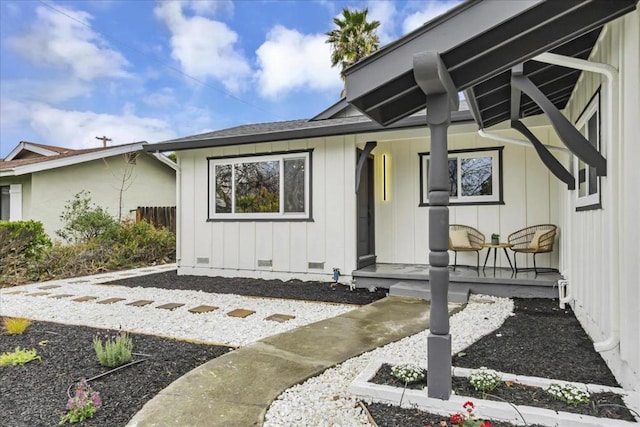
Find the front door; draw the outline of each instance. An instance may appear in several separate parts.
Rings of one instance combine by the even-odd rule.
[[[358,259],[357,268],[362,268],[369,265],[375,264],[376,260],[375,251],[375,226],[374,203],[374,160],[373,156],[368,156],[362,167],[359,186],[356,190],[357,192],[357,255]],[[362,150],[357,149],[357,160],[362,154]]]

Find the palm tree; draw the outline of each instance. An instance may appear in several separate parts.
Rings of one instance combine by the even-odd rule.
[[[337,28],[327,33],[328,38],[325,43],[331,43],[331,61],[333,67],[340,65],[341,69],[341,75],[344,81],[344,70],[379,48],[379,39],[376,33],[376,29],[380,26],[380,21],[367,22],[367,18],[368,8],[361,11],[344,8],[342,11],[343,20],[338,17],[333,20]]]

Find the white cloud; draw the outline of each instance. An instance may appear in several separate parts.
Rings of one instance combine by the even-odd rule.
[[[267,40],[258,48],[256,52],[259,69],[256,73],[260,94],[265,97],[274,98],[285,94],[296,89],[305,88],[318,91],[339,91],[342,86],[338,68],[331,68],[330,57],[330,46],[325,41],[327,37],[323,34],[306,35],[296,31],[280,26],[276,26],[267,34]]]
[[[89,23],[93,17],[86,12],[70,10],[58,6],[67,16],[43,7],[37,7],[36,12],[37,16],[28,33],[20,36],[9,38],[8,43],[15,51],[36,65],[46,65],[70,72],[72,77],[85,81],[90,81],[104,77],[124,77],[129,76],[125,70],[128,64],[127,60],[117,51],[111,49],[104,39],[90,28],[77,21]]]
[[[188,2],[189,7],[196,13],[202,15],[206,15],[213,16],[219,12],[223,12],[229,14],[229,15],[233,14],[234,8],[234,3],[230,0],[192,0]]]
[[[242,84],[251,73],[249,64],[240,51],[235,48],[239,36],[224,23],[199,16],[188,17],[184,15],[181,2],[173,1],[167,1],[159,4],[155,9],[156,14],[167,26],[171,32],[172,57],[180,62],[183,72],[193,77],[201,79],[213,78],[222,82],[228,90],[238,91]]]
[[[461,0],[447,0],[443,1],[434,1],[424,2],[424,8],[406,17],[403,23],[403,35],[423,25],[434,18],[444,13],[455,6],[460,3]]]
[[[100,142],[95,140],[95,136],[105,135],[112,139],[112,144],[117,145],[144,140],[154,142],[174,138],[175,134],[168,123],[159,119],[138,116],[125,113],[121,115],[94,113],[90,111],[72,111],[55,108],[45,104],[37,104],[23,104],[22,107],[26,106],[28,117],[20,117],[29,122],[31,128],[38,134],[41,139],[34,142],[39,142],[71,148],[91,148],[99,146]],[[12,109],[17,112],[21,108],[20,103],[12,103]]]
[[[83,81],[71,79],[47,80],[21,79],[16,79],[12,80],[4,80],[0,81],[0,92],[3,98],[5,97],[24,100],[37,101],[54,104],[62,102],[81,96],[89,96],[92,90],[91,85]]]
[[[142,97],[142,101],[146,104],[152,107],[163,108],[171,105],[175,105],[179,102],[177,102],[173,88],[165,87],[157,91],[149,94]]]
[[[380,25],[377,29],[377,33],[380,39],[381,46],[386,44],[396,39],[397,35],[394,28],[394,24],[397,11],[394,2],[387,0],[369,0],[367,5],[368,9],[368,21],[379,21]]]

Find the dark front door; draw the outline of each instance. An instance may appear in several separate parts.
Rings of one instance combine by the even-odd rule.
[[[375,263],[376,259],[375,252],[375,226],[374,203],[374,161],[373,156],[369,156],[364,163],[361,172],[359,186],[356,190],[357,192],[357,255],[358,259],[357,268],[361,268]],[[362,154],[362,150],[357,150],[357,160]]]

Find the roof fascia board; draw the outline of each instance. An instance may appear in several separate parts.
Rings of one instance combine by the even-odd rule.
[[[49,156],[58,155],[59,153],[29,143],[24,141],[21,141],[7,156],[3,161],[9,161],[14,160],[16,156],[20,154],[23,151],[29,151],[45,156]]]
[[[347,83],[347,101],[351,102],[387,82],[390,78],[412,71],[414,54],[426,49],[443,53],[482,33],[489,30],[539,4],[544,0],[524,0],[507,2],[495,1],[473,1],[454,9],[440,18],[429,23],[392,44],[374,53],[357,64],[345,70],[345,76]]]
[[[310,121],[314,121],[333,118],[334,115],[347,108],[349,105],[346,100],[346,98],[342,98],[341,100],[326,109],[310,119]]]
[[[157,159],[157,160],[173,169],[174,171],[178,171],[178,165],[162,153],[158,152],[150,152],[148,153]]]
[[[322,137],[336,136],[348,134],[354,134],[382,132],[386,131],[427,126],[426,116],[410,116],[400,122],[384,127],[372,121],[345,124],[327,127],[308,128],[266,133],[244,135],[197,140],[177,141],[162,143],[149,144],[144,147],[144,151],[151,152],[178,151],[203,148],[271,142]],[[473,122],[473,118],[468,111],[452,112],[452,123],[462,123]]]
[[[21,175],[64,167],[86,162],[128,153],[142,150],[146,143],[140,143],[114,147],[103,150],[60,158],[56,158],[51,160],[21,166],[17,166],[12,169],[14,171],[13,176],[17,176]]]

